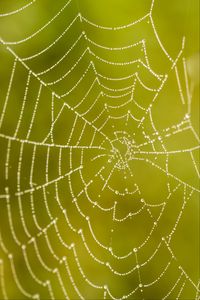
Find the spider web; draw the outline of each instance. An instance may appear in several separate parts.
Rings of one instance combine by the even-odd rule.
[[[2,60],[1,75],[0,137],[1,141],[1,184],[0,205],[1,209],[0,262],[0,292],[3,299],[199,299],[199,283],[187,270],[187,264],[192,263],[192,253],[187,256],[186,268],[179,254],[177,235],[185,229],[183,225],[186,214],[192,214],[190,204],[195,202],[199,194],[199,173],[198,164],[199,138],[191,120],[191,109],[194,83],[189,76],[187,61],[184,56],[185,37],[174,59],[165,49],[158,35],[153,16],[154,4],[153,0],[147,14],[127,25],[112,27],[100,25],[84,16],[75,0],[61,1],[49,8],[52,15],[38,21],[37,30],[30,19],[26,32],[23,27],[18,31],[13,28],[13,18],[25,20],[26,16],[34,15],[48,3],[19,1],[13,10],[1,4],[1,25],[1,56]],[[156,69],[151,66],[150,45],[153,41],[164,66]],[[178,107],[178,113],[173,113],[174,107]],[[188,171],[183,171],[185,163]],[[144,26],[148,33],[145,37]]]

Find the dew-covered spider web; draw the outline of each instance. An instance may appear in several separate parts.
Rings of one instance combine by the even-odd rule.
[[[198,54],[188,55],[188,49],[195,48],[183,33],[187,26],[178,20],[178,11],[166,1],[94,1],[90,0],[30,1],[21,0],[17,1],[0,1],[0,163],[0,299],[188,299],[200,299],[198,226],[199,200],[199,162],[198,107]],[[167,14],[169,28],[162,27],[164,14]],[[177,14],[177,26],[172,25],[173,14]],[[173,1],[180,4],[181,12],[186,1]]]

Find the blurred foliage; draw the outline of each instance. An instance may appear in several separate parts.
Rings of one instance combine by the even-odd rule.
[[[0,0],[0,100],[0,186],[0,227],[1,231],[0,262],[0,298],[18,299],[33,298],[49,299],[52,295],[46,280],[50,282],[55,299],[67,298],[63,291],[63,285],[70,299],[80,299],[74,286],[77,286],[84,299],[103,299],[106,285],[113,296],[120,299],[123,295],[127,295],[139,285],[139,277],[147,286],[137,290],[129,299],[161,299],[170,292],[181,272],[179,266],[184,269],[188,277],[183,276],[166,299],[175,299],[186,281],[180,299],[198,299],[198,294],[192,282],[197,286],[199,278],[199,181],[198,175],[199,155],[197,136],[199,132],[199,0],[154,1],[152,16],[159,39],[171,58],[176,60],[185,36],[185,47],[182,54],[175,64],[180,77],[180,87],[176,75],[176,69],[161,48],[149,19],[120,30],[109,30],[96,28],[78,17],[67,31],[69,25],[78,13],[94,23],[107,27],[116,27],[129,24],[150,12],[151,0],[100,0],[74,0],[63,10],[66,0],[55,1],[37,0],[23,10],[9,15],[3,15],[27,5],[27,0]],[[145,39],[146,53],[152,70],[157,74],[167,74],[168,78],[154,101],[155,92],[149,89],[158,89],[161,82],[141,64],[130,64],[116,65],[103,63],[97,56],[107,61],[124,63],[138,59],[145,62],[145,54],[140,45],[119,51],[100,48],[89,42],[82,36],[71,52],[70,47],[77,41],[82,31],[95,43],[111,48],[128,46]],[[99,74],[113,78],[125,77],[136,72],[147,89],[137,82],[134,92],[134,102],[122,105],[130,99],[131,94],[116,98],[126,92],[126,86],[133,86],[133,76],[125,80],[110,81],[100,76],[100,85],[96,81],[91,92],[87,93],[97,74],[90,67],[79,83],[91,60]],[[156,255],[140,269],[123,276],[112,273],[111,268],[120,273],[126,273],[138,264],[141,265],[153,255],[156,248]],[[175,228],[169,245],[175,256],[166,272],[159,278],[172,256],[162,237],[167,241]],[[128,161],[129,169],[121,167],[127,160],[128,141],[132,144],[132,159]],[[191,97],[191,104],[188,95],[183,64],[185,58]],[[111,206],[115,206],[115,218],[122,219],[132,212],[133,217],[121,222],[114,222]],[[138,128],[138,122],[126,115],[128,111],[138,120],[145,116],[142,126]],[[90,148],[95,126],[98,130],[93,143],[97,148]],[[11,87],[8,94],[10,78],[16,61],[16,66]],[[123,257],[129,252],[133,253],[125,259],[117,259],[112,254]],[[81,172],[74,172],[68,177],[67,173],[82,166]],[[59,263],[63,256],[67,256],[68,270],[65,263]],[[86,52],[83,58],[78,60],[88,46],[93,53]],[[121,165],[111,173],[120,156]],[[158,155],[164,148],[172,154]],[[64,246],[75,243],[75,251]],[[100,245],[95,241],[91,233],[90,225]],[[96,98],[103,89],[102,97],[94,104]],[[78,120],[72,132],[73,123],[78,113]],[[134,150],[144,143],[140,153]],[[119,153],[113,155],[112,144]],[[188,149],[197,149],[192,151],[195,165]],[[25,105],[23,96],[28,85]],[[93,259],[93,255],[105,264],[99,263]],[[103,167],[101,176],[94,175]],[[92,287],[87,280],[102,288]],[[147,108],[152,104],[151,117]],[[108,116],[113,117],[102,127]],[[48,23],[60,10],[60,15]],[[180,89],[186,102],[182,103]],[[137,256],[131,249],[138,248]],[[52,129],[52,111],[55,124]],[[145,143],[148,138],[155,143]],[[118,108],[106,108],[105,104]],[[67,140],[72,148],[66,148]],[[157,139],[155,131],[162,137]],[[83,236],[77,232],[82,228]],[[101,244],[113,250],[108,251]],[[168,138],[166,128],[170,128]],[[76,147],[80,137],[80,147]],[[138,186],[140,193],[134,192]],[[166,206],[162,212],[162,202]],[[112,297],[107,293],[106,300]],[[78,105],[86,95],[85,101]],[[102,143],[104,150],[98,147]],[[169,197],[169,185],[172,192]],[[61,210],[66,209],[67,216]],[[85,275],[80,272],[80,265]],[[97,160],[93,158],[102,154]],[[155,284],[147,285],[155,280]],[[74,230],[70,229],[69,221]],[[56,63],[63,57],[61,63]]]

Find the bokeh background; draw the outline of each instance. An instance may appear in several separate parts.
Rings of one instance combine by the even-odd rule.
[[[125,295],[130,299],[198,299],[199,295],[199,148],[199,0],[154,1],[152,17],[158,36],[169,57],[161,49],[149,17],[134,25],[115,30],[105,29],[123,26],[141,18],[150,12],[152,1],[128,0],[73,0],[66,6],[66,0],[54,1],[36,0],[24,9],[19,9],[27,5],[27,1],[0,1],[0,187],[0,299],[24,299],[28,298],[55,299],[87,299],[120,299]],[[139,59],[145,63],[146,54],[153,73],[169,76],[154,102],[153,97],[162,82],[141,64],[127,63]],[[127,141],[131,143],[132,160],[128,160],[129,169],[120,165],[111,173],[113,167],[120,157],[112,153],[112,144],[120,152],[122,164],[127,161]],[[152,102],[151,119],[148,114],[141,128],[131,115],[140,120]],[[136,43],[145,39],[146,52],[141,50],[141,45],[120,50],[118,49]],[[133,88],[136,71],[144,86],[136,82],[133,95],[125,93]],[[85,74],[90,61],[93,61],[100,83],[95,82],[87,95],[89,89],[97,76],[91,66]],[[155,154],[164,150],[163,145],[168,150],[175,153],[168,156]],[[155,141],[139,148],[143,153],[134,152],[138,145],[145,143],[148,139]],[[91,148],[91,142],[94,132],[93,124],[98,129],[93,144],[96,148]],[[79,13],[93,23],[103,27],[95,27],[79,17]],[[115,217],[126,221],[114,222],[112,206],[115,206]],[[176,59],[182,47],[183,36],[185,39],[185,46],[180,57]],[[64,175],[83,165],[82,171]],[[189,85],[189,99],[185,77],[186,71]],[[91,232],[91,227],[101,246],[96,242]],[[129,273],[136,265],[141,265],[140,269]],[[128,78],[124,80],[109,80],[105,78]],[[128,253],[132,253],[124,259],[116,259]],[[79,59],[88,46],[92,53],[88,51]],[[185,272],[177,283],[181,270]],[[161,275],[172,258],[169,268]],[[131,95],[138,105],[133,101],[123,104],[130,100]],[[133,218],[125,218],[129,213],[133,214]],[[166,164],[171,175],[167,177]],[[94,176],[103,167],[100,176]],[[155,138],[156,131],[162,139]],[[193,159],[187,149],[192,149]],[[73,243],[76,248],[67,249]],[[101,91],[100,99],[94,103]],[[78,113],[77,124],[73,125]],[[176,81],[178,72],[180,82]],[[109,121],[103,126],[109,115]],[[67,265],[63,260],[64,256],[67,260]],[[56,117],[55,126],[51,127]],[[137,255],[132,251],[138,249]],[[92,180],[92,184],[84,188]],[[104,186],[109,176],[109,182]]]

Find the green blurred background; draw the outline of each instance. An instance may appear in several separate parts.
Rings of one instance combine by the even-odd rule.
[[[55,1],[37,0],[22,10],[28,1],[0,0],[0,100],[0,228],[1,232],[0,247],[0,299],[19,299],[32,298],[49,299],[90,299],[120,299],[125,295],[130,299],[199,299],[198,285],[199,279],[199,148],[199,0],[155,1],[152,11],[152,17],[157,33],[154,32],[150,16],[136,24],[123,29],[112,30],[93,26],[84,20],[76,17],[78,13],[95,24],[111,28],[129,24],[149,13],[153,2],[136,0],[73,0],[64,8],[66,0]],[[146,55],[153,73],[160,74],[161,81],[140,63],[126,63],[139,59],[146,64]],[[115,49],[136,43],[145,40],[146,54],[140,45],[119,50]],[[134,93],[125,93],[132,90],[136,71],[144,86],[136,81]],[[111,173],[114,165],[119,161],[120,154],[122,164],[128,162],[129,168],[120,165]],[[97,75],[91,66],[84,74],[92,60],[100,83],[96,81],[88,92]],[[166,73],[168,78],[153,101],[157,91]],[[131,159],[127,158],[127,140],[131,145]],[[161,50],[156,33],[171,59]],[[185,37],[185,46],[180,57],[176,60],[182,46],[182,38]],[[128,77],[124,80],[109,80],[102,77],[113,78]],[[113,207],[115,207],[115,219],[126,219],[122,222],[113,220]],[[190,99],[188,95],[185,75],[188,79]],[[141,127],[134,118],[140,120],[145,116]],[[88,46],[92,53],[87,52],[78,60]],[[118,154],[112,154],[112,145],[117,149]],[[157,153],[166,151],[174,152],[169,155]],[[152,103],[151,114],[146,112]],[[81,171],[70,172],[81,166]],[[130,272],[137,264],[141,267]],[[72,242],[76,247],[68,249]],[[106,60],[117,64],[106,64]],[[95,174],[103,167],[99,176]],[[13,81],[8,84],[13,73]],[[133,248],[139,249],[135,255]],[[181,271],[185,271],[178,281]],[[87,38],[80,34],[84,31]],[[95,241],[92,231],[99,242]],[[99,100],[95,101],[101,91]],[[135,294],[130,293],[136,288]],[[169,266],[161,276],[170,261]]]

